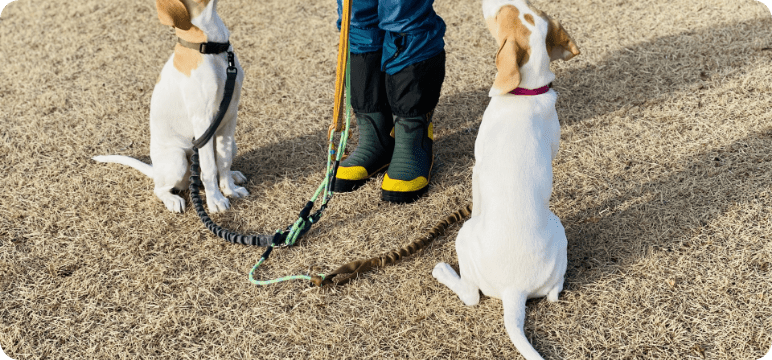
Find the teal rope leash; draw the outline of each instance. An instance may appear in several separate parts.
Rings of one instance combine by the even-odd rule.
[[[200,196],[200,190],[203,185],[200,179],[200,167],[198,147],[194,146],[191,161],[190,189],[192,202],[201,220],[212,233],[230,242],[246,245],[268,246],[258,262],[249,273],[249,281],[257,285],[267,285],[290,280],[310,280],[312,276],[302,275],[289,276],[278,279],[265,281],[254,280],[254,271],[266,261],[275,247],[293,246],[322,216],[334,194],[332,190],[339,165],[346,148],[350,126],[351,115],[349,70],[347,66],[346,73],[346,106],[345,129],[341,134],[337,151],[334,144],[334,132],[330,132],[325,178],[312,197],[299,214],[298,219],[284,230],[278,230],[272,235],[243,235],[232,232],[215,224],[207,214]],[[324,201],[318,210],[314,214],[310,213],[321,194]],[[324,274],[318,274],[323,278]]]

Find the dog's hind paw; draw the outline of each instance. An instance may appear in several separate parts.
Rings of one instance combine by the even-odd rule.
[[[438,263],[434,268],[432,272],[433,277],[437,279],[441,283],[447,286],[453,288],[449,285],[456,282],[460,281],[460,278],[453,268],[449,264],[442,262],[444,263]]]
[[[438,263],[433,269],[432,274],[439,282],[445,285],[456,294],[465,305],[470,306],[476,305],[479,301],[479,288],[475,285],[464,279],[462,279],[450,265],[446,263]]]
[[[241,184],[246,183],[247,179],[245,175],[239,171],[231,171],[230,174],[235,184]]]
[[[559,298],[559,293],[563,290],[563,286],[564,282],[561,278],[561,281],[554,287],[550,290],[547,296],[547,300],[550,302],[558,302]]]

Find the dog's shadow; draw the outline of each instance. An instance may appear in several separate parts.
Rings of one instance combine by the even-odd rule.
[[[732,204],[747,201],[770,187],[770,181],[760,181],[759,172],[771,161],[765,158],[750,159],[738,152],[749,147],[772,148],[772,137],[769,132],[760,132],[726,146],[705,149],[681,160],[683,170],[670,173],[667,177],[633,186],[619,196],[592,207],[561,214],[569,242],[569,267],[566,275],[567,289],[594,281],[641,256],[641,249],[672,251],[677,238],[700,231],[727,212]],[[574,124],[623,109],[652,106],[672,98],[675,93],[696,92],[712,86],[717,81],[740,76],[752,68],[754,62],[772,53],[768,48],[758,47],[758,37],[751,36],[769,22],[757,19],[734,24],[658,38],[628,47],[611,54],[602,63],[556,71],[554,87],[561,94],[556,106],[561,125]],[[448,185],[458,179],[446,172],[472,168],[474,161],[474,143],[482,116],[488,103],[487,87],[443,98],[440,104],[444,116],[438,126],[445,130],[435,144],[440,163],[436,170],[439,184]],[[568,196],[575,190],[556,182],[552,199]],[[626,181],[633,182],[644,166],[633,161],[627,170],[630,175]],[[622,211],[612,211],[631,201],[637,204]],[[731,47],[733,51],[715,51]],[[695,211],[700,213],[699,219],[694,217]]]
[[[751,65],[754,56],[766,51],[758,48],[754,37],[749,35],[765,25],[763,20],[758,19],[699,31],[694,31],[658,38],[619,50],[609,55],[605,61],[576,68],[557,69],[554,87],[560,93],[557,106],[559,118],[562,124],[570,124],[635,106],[641,107],[655,104],[669,98],[674,92],[695,90],[708,86],[711,79],[732,76]],[[272,143],[238,155],[235,168],[241,169],[253,182],[273,181],[286,177],[304,176],[319,170],[325,159],[327,142],[326,131],[322,130],[291,138],[280,138]],[[443,96],[438,104],[435,125],[438,135],[435,142],[435,149],[439,162],[436,173],[457,163],[471,165],[474,143],[481,118],[489,100],[487,87],[464,92]],[[446,66],[464,66],[463,62],[455,64],[451,58]],[[491,63],[490,78],[494,78],[495,68]],[[731,51],[717,52],[716,49],[727,49],[731,47]],[[746,36],[726,36],[726,34],[738,34]]]

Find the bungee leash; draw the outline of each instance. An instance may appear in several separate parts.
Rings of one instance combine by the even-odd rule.
[[[227,52],[228,66],[226,70],[226,79],[223,97],[213,121],[201,137],[193,141],[190,171],[191,175],[189,188],[191,199],[198,216],[207,228],[217,236],[230,242],[247,245],[268,246],[276,240],[276,235],[242,235],[234,233],[215,224],[205,211],[200,194],[200,190],[203,185],[200,179],[200,171],[199,150],[211,140],[223,119],[233,97],[238,71],[235,65],[235,57],[232,51],[229,51],[230,43],[191,43],[178,38],[179,43],[184,46],[199,51],[203,54],[215,54]]]
[[[326,275],[310,276],[310,280],[313,285],[321,287],[327,285],[341,285],[346,283],[355,278],[360,274],[376,268],[380,268],[385,266],[394,264],[403,258],[410,256],[427,247],[437,238],[445,234],[448,228],[452,225],[470,216],[472,211],[473,203],[468,203],[460,209],[456,211],[438,223],[429,231],[409,244],[403,247],[380,256],[368,259],[353,261],[341,266],[331,273]]]
[[[179,43],[184,46],[198,51],[204,54],[218,54],[223,52],[227,53],[228,66],[226,70],[226,80],[224,89],[223,98],[213,121],[204,133],[197,139],[193,139],[190,173],[190,183],[189,187],[191,200],[198,215],[206,227],[214,234],[230,242],[247,245],[268,246],[276,240],[277,235],[251,235],[247,236],[234,233],[215,224],[205,211],[200,195],[200,190],[203,185],[200,179],[200,171],[199,150],[211,140],[223,119],[233,97],[238,71],[235,65],[235,55],[229,50],[230,43],[191,43],[178,38]]]
[[[191,198],[198,215],[207,228],[214,234],[230,242],[244,245],[265,246],[273,247],[281,245],[288,246],[294,245],[299,238],[309,230],[311,226],[319,220],[333,195],[334,178],[346,146],[350,131],[350,112],[347,112],[346,117],[344,131],[341,135],[338,147],[334,145],[335,131],[330,131],[326,176],[310,200],[300,212],[297,220],[284,230],[280,230],[272,235],[243,235],[229,231],[214,223],[205,210],[200,194],[200,190],[203,185],[200,179],[200,170],[199,149],[205,145],[213,136],[222,119],[232,97],[237,70],[232,64],[232,53],[229,53],[229,60],[228,77],[224,97],[214,121],[201,138],[193,140],[193,153],[191,157],[191,167],[190,186]],[[324,201],[317,211],[311,214],[315,203],[322,194]]]

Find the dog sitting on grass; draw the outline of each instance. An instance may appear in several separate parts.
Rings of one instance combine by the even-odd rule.
[[[132,167],[155,180],[154,193],[171,212],[182,212],[185,206],[185,200],[171,191],[175,189],[182,190],[189,186],[189,158],[192,153],[192,139],[201,137],[213,121],[223,96],[228,64],[226,51],[232,51],[229,41],[229,31],[216,12],[217,0],[157,0],[156,5],[161,23],[174,27],[179,41],[162,71],[152,94],[150,108],[150,155],[153,166],[123,155],[94,156],[95,161],[117,163]],[[231,170],[232,161],[237,151],[234,135],[237,122],[237,111],[244,75],[237,58],[234,64],[238,72],[233,95],[222,122],[211,140],[200,149],[201,178],[204,185],[209,212],[223,212],[231,206],[227,197],[243,197],[249,194],[245,188],[235,185],[247,181],[241,172]]]
[[[479,302],[479,291],[503,301],[505,327],[516,348],[528,360],[543,359],[528,341],[524,333],[525,305],[527,299],[545,296],[554,303],[562,290],[567,263],[567,241],[561,221],[549,208],[553,177],[552,162],[559,150],[560,127],[555,106],[557,93],[549,87],[555,76],[550,69],[550,60],[567,60],[579,54],[579,50],[560,24],[532,6],[526,0],[483,0],[483,12],[490,31],[497,41],[499,49],[496,55],[497,76],[490,92],[491,100],[484,114],[475,145],[475,165],[473,171],[473,208],[471,217],[460,230],[456,240],[456,247],[461,277],[446,263],[438,263],[431,274],[454,291],[465,304],[471,306]]]

